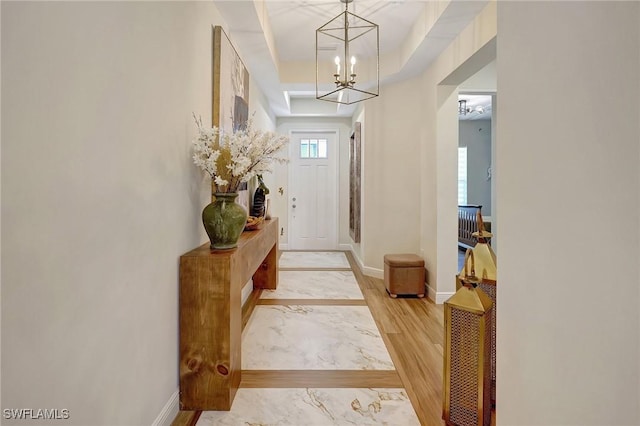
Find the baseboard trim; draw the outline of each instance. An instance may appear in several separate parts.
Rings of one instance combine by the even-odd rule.
[[[380,279],[384,279],[384,271],[380,269],[365,266],[361,258],[357,256],[353,248],[350,244],[340,244],[340,248],[346,250],[350,251],[359,268],[363,275],[364,275]]]
[[[361,269],[364,275],[380,279],[384,279],[384,270],[379,269],[365,266],[361,266]]]
[[[358,267],[360,271],[360,272],[364,274],[364,265],[361,258],[358,256],[356,252],[350,244],[342,244],[345,246],[349,246],[348,252],[349,250]]]
[[[427,285],[427,297],[431,300],[436,304],[442,304],[448,299],[456,293],[452,292],[438,292],[434,290],[431,286]]]
[[[353,248],[351,244],[339,244],[338,248],[341,250],[349,251],[353,253],[354,252]]]
[[[160,413],[157,417],[152,424],[152,426],[171,426],[173,421],[179,413],[179,390],[176,390],[171,396],[168,401],[165,405]]]
[[[280,243],[279,246],[279,250],[288,250],[288,243]]]

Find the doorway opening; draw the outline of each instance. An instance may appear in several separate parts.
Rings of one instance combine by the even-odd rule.
[[[475,239],[471,234],[477,230],[476,213],[481,213],[487,231],[491,231],[492,221],[492,177],[493,173],[492,164],[492,146],[493,134],[492,130],[493,102],[494,93],[478,93],[460,92],[458,98],[458,119],[459,123],[458,142],[458,272],[463,267],[465,249],[475,246]]]

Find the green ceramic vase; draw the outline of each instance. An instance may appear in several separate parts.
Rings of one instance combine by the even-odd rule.
[[[211,244],[210,248],[223,250],[237,247],[237,242],[245,227],[248,215],[244,207],[236,203],[237,193],[214,193],[215,200],[204,208],[202,215],[203,223]]]

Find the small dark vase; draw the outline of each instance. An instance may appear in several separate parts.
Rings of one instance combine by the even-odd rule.
[[[237,247],[238,240],[244,229],[247,219],[247,212],[244,207],[236,203],[237,193],[215,193],[215,200],[204,208],[202,215],[203,223],[211,244],[210,248],[223,250]]]
[[[254,196],[251,211],[251,215],[255,217],[261,217],[266,216],[266,207],[267,209],[266,201],[266,197],[270,192],[268,188],[265,184],[263,180],[262,175],[257,175],[258,182],[258,186],[254,194]]]
[[[265,203],[266,195],[264,189],[258,187],[254,194],[252,207],[251,211],[251,215],[255,217],[260,217],[264,216]]]

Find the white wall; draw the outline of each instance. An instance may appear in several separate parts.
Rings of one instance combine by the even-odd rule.
[[[209,183],[191,162],[190,143],[196,132],[190,112],[211,116],[211,25],[224,23],[211,2],[70,2],[2,2],[2,349],[2,408],[68,408],[71,418],[54,424],[131,425],[151,424],[178,387],[178,257],[206,240],[199,215],[209,199]]]
[[[276,131],[276,119],[269,106],[268,100],[264,94],[260,89],[256,81],[250,72],[250,77],[249,110],[250,117],[253,118],[254,127],[268,131]]]
[[[366,133],[363,186],[363,247],[365,268],[374,274],[382,271],[384,253],[411,252],[423,255],[428,273],[429,297],[441,304],[455,289],[455,275],[457,271],[457,159],[458,134],[457,86],[495,59],[496,4],[492,1],[433,63],[422,75],[410,80],[382,87],[380,97],[367,102],[365,111]],[[394,194],[395,202],[388,200],[389,194]]]
[[[455,85],[439,85],[436,92],[437,108],[435,129],[436,185],[437,195],[435,201],[428,211],[435,214],[437,226],[435,234],[435,243],[436,280],[430,279],[429,284],[429,296],[438,303],[442,303],[455,292],[455,276],[458,271],[458,258],[457,178],[458,114],[457,109],[458,91]]]
[[[277,119],[277,132],[288,136],[291,131],[337,130],[339,137],[339,163],[338,167],[339,189],[338,200],[339,220],[339,230],[338,241],[340,245],[350,242],[349,233],[349,140],[352,132],[351,120],[347,118],[294,117],[282,117]],[[268,185],[271,189],[272,209],[272,216],[279,216],[279,222],[285,233],[280,238],[280,244],[287,245],[289,232],[288,223],[289,202],[288,179],[288,164],[278,166],[272,180]],[[277,189],[283,187],[283,195],[278,194]]]
[[[259,87],[256,80],[252,77],[250,72],[249,115],[253,123],[253,127],[257,129],[262,129],[266,131],[275,131],[275,117],[270,108],[268,100]],[[248,188],[245,195],[241,192],[240,196],[244,196],[248,198],[248,204],[249,206],[248,213],[251,214],[251,208],[253,204],[253,197],[258,184],[256,176],[248,182]],[[263,180],[268,188],[271,190],[273,185],[269,184],[273,181],[278,165],[273,163],[271,173],[263,173]],[[280,156],[286,157],[286,146]],[[274,194],[270,192],[266,197],[272,198]]]
[[[2,299],[2,263],[0,260],[0,331],[2,328],[2,317],[1,313]],[[0,374],[1,376],[2,355],[2,351],[1,336],[0,338]],[[1,242],[2,228],[2,210],[0,207],[0,240]],[[2,138],[0,136],[0,163],[1,165],[2,158],[1,154],[2,150],[2,146],[1,142]],[[2,186],[2,181],[1,179],[2,173],[0,173],[0,198],[1,200]],[[2,19],[2,7],[0,2],[0,23]],[[0,242],[0,259],[2,259],[2,245]],[[1,383],[0,384],[0,405],[2,401]],[[0,119],[0,134],[2,133],[1,118]],[[1,30],[0,33],[0,47],[2,42]],[[1,66],[0,67],[0,82],[2,77]],[[0,102],[0,118],[1,116],[1,106],[2,102]],[[1,57],[0,59],[0,65],[1,63]]]
[[[636,2],[498,2],[498,89],[500,105],[496,156],[500,173],[496,199],[500,214],[499,304],[497,360],[498,424],[511,425],[640,425],[639,384],[639,217],[639,107],[636,100],[640,91],[640,5]],[[524,100],[529,111],[536,111],[536,126],[531,126],[530,115],[520,112]]]
[[[386,253],[419,253],[420,205],[420,195],[421,191],[419,146],[416,125],[420,120],[419,108],[415,107],[420,101],[416,78],[396,84],[384,86],[380,97],[368,101],[364,113],[364,131],[366,135],[362,155],[364,166],[362,184],[363,197],[362,212],[362,240],[363,260],[366,267],[378,271],[372,275],[380,275],[384,267],[383,258]]]

